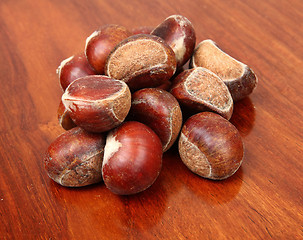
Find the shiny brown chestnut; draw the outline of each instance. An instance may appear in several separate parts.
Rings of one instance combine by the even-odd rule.
[[[70,117],[69,113],[66,109],[62,101],[63,100],[61,100],[59,105],[57,115],[60,126],[66,130],[68,130],[73,128],[77,126]]]
[[[155,88],[166,90],[164,91],[169,91],[171,87],[172,83],[170,80],[168,80],[166,81],[160,85]]]
[[[257,86],[258,80],[252,69],[246,65],[233,58],[229,55],[221,50],[214,41],[208,39],[203,41],[199,43],[191,59],[190,63],[190,67],[204,67],[208,69],[213,72],[221,78],[227,86],[231,94],[234,101],[242,99],[252,93]]]
[[[129,88],[125,82],[107,77],[103,75],[91,75],[76,80],[69,85],[62,97],[62,102],[68,111],[71,118],[77,126],[79,126],[90,132],[104,132],[116,127],[124,121],[129,111],[131,104],[131,94]]]
[[[86,39],[85,52],[88,61],[93,68],[100,74],[104,74],[104,68],[106,60],[109,54],[119,42],[128,37],[132,34],[124,27],[119,25],[111,24],[102,26],[99,30],[94,32]]]
[[[96,74],[96,73],[93,68],[89,64],[85,55],[84,52],[77,54],[62,61],[56,72],[58,73],[60,85],[63,91],[66,89],[69,84],[78,78],[83,77],[88,75],[92,75]]]
[[[132,98],[132,103],[130,112],[130,116],[135,120],[143,123],[150,127],[159,137],[162,143],[164,152],[168,150],[173,144],[176,140],[178,136],[181,129],[182,123],[182,114],[180,106],[178,102],[174,96],[168,92],[164,90],[155,88],[145,88],[133,93]]]
[[[87,132],[80,127],[76,127],[62,134],[49,145],[44,158],[44,166],[49,177],[60,185],[70,187],[79,187],[97,183],[102,181],[101,171],[105,142],[105,136],[101,134],[91,133]]]
[[[191,57],[195,47],[196,40],[196,36],[194,28],[192,24],[186,17],[179,15],[172,15],[167,18],[150,33],[157,36],[158,36],[165,40],[165,41],[173,50],[175,54],[178,68],[182,67]]]
[[[176,70],[176,61],[174,52],[160,37],[144,34],[137,34],[139,35],[134,35],[120,42],[110,54],[107,59],[105,70],[105,74],[112,78],[122,80],[127,83],[132,91],[149,87],[157,87],[171,78]]]
[[[237,129],[228,121],[219,115],[211,112],[202,112],[190,117],[185,123],[182,129],[179,141],[179,150],[180,156],[185,165],[193,172],[205,178],[216,180],[226,179],[235,173],[241,165],[243,158],[243,143],[240,135]]]
[[[227,87],[224,83],[218,76],[207,69],[200,67],[189,69],[190,70],[185,70],[178,75],[174,80],[170,91],[183,106],[191,110],[195,113],[203,111],[212,111],[216,112],[224,117],[229,120],[232,114],[233,110],[233,101],[229,91]]]
[[[131,30],[132,35],[143,34],[150,34],[154,28],[155,27],[147,26],[138,26],[140,27],[136,27],[132,29]]]
[[[115,194],[124,195],[134,194],[143,191],[152,185],[159,175],[162,165],[162,145],[158,136],[147,126],[139,122],[133,121],[125,122],[115,129],[110,132],[107,137],[104,153],[104,160],[102,166],[102,174],[104,182],[107,188]]]

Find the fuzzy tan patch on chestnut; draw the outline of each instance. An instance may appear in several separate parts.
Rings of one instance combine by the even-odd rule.
[[[198,67],[192,69],[186,70],[180,73],[174,80],[171,88],[171,92],[180,103],[182,105],[197,112],[206,111],[213,111],[221,115],[226,119],[230,119],[233,111],[233,101],[229,91],[227,87],[221,79],[217,75],[205,68]]]
[[[127,83],[131,90],[136,90],[148,87],[157,87],[171,78],[176,70],[176,62],[175,55],[172,49],[159,37],[145,34],[139,34],[130,37],[120,42],[108,57],[105,69],[105,74],[112,78],[122,80]]]

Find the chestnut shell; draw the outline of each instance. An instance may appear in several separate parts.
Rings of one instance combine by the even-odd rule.
[[[74,123],[88,131],[95,132],[103,132],[108,131],[119,125],[123,122],[127,115],[131,105],[131,94],[127,85],[122,81],[110,78],[103,75],[93,75],[80,78],[71,83],[62,96],[62,101]]]
[[[143,191],[152,185],[159,175],[162,165],[162,145],[158,136],[147,126],[139,122],[133,121],[125,122],[117,128],[111,131],[107,137],[102,168],[102,175],[105,184],[109,190],[116,194],[125,195],[134,194]]]
[[[202,112],[190,117],[185,123],[181,131],[179,142],[179,151],[181,159],[188,168],[195,173],[203,177],[215,180],[219,180],[227,178],[234,174],[238,169],[242,162],[244,151],[242,139],[237,129],[228,121],[219,115],[211,112]]]
[[[119,43],[109,55],[106,62],[105,69],[105,74],[112,78],[121,80],[127,83],[130,89],[133,91],[149,87],[157,87],[169,80],[172,77],[176,70],[176,61],[174,52],[167,44],[164,40],[159,37],[147,34],[137,34],[125,39]]]
[[[49,177],[60,185],[70,187],[79,187],[97,183],[102,181],[101,172],[105,142],[105,138],[103,134],[89,133],[79,127],[76,127],[65,132],[58,137],[51,143],[46,152],[44,159],[44,165]]]
[[[170,93],[164,90],[155,88],[145,88],[133,93],[132,98],[132,104],[131,109],[129,114],[132,119],[136,120],[143,123],[152,128],[152,129],[159,137],[163,145],[163,152],[167,151],[173,144],[177,138],[181,129],[182,123],[182,114],[180,106],[176,98]]]

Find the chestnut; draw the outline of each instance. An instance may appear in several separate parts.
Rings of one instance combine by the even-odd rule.
[[[62,102],[68,111],[71,118],[77,126],[79,126],[90,132],[104,132],[116,127],[123,122],[127,115],[131,106],[131,93],[126,83],[122,81],[114,79],[101,75],[91,75],[76,80],[69,85],[62,97]]]
[[[253,92],[257,85],[258,80],[252,69],[243,63],[233,58],[229,55],[221,50],[214,41],[208,39],[200,42],[195,50],[190,62],[190,67],[204,67],[208,69],[213,72],[221,78],[227,86],[232,96],[233,101],[237,101],[247,96]]]
[[[193,111],[194,113],[204,111],[213,111],[221,115],[229,120],[231,117],[233,110],[233,101],[229,91],[227,87],[221,79],[217,75],[205,68],[199,67],[191,69],[185,70],[178,75],[173,81],[172,86],[170,91],[176,98],[182,106]]]
[[[160,37],[144,34],[137,34],[139,35],[134,35],[120,42],[110,54],[107,59],[105,70],[105,74],[112,78],[122,80],[127,83],[132,91],[149,87],[157,87],[171,78],[176,70],[176,61],[174,52]]]
[[[165,40],[165,41],[173,50],[175,54],[177,63],[177,68],[182,67],[191,57],[195,47],[196,40],[196,36],[194,28],[192,24],[186,17],[179,15],[172,15],[167,18],[150,33],[157,36],[158,36]]]
[[[224,118],[217,114],[210,112],[203,112],[192,116],[187,120],[182,128],[179,140],[179,150],[180,156],[185,165],[193,172],[205,178],[216,180],[226,179],[235,173],[241,165],[243,157],[243,143],[237,128]]]
[[[107,188],[115,194],[124,195],[128,195],[137,193],[143,191],[152,185],[159,175],[162,165],[162,145],[158,136],[147,126],[139,122],[133,121],[123,123],[118,127],[111,131],[107,136],[102,167],[102,174],[104,182]]]
[[[77,126],[70,117],[69,113],[66,109],[62,101],[63,100],[61,100],[59,105],[57,114],[59,123],[61,127],[67,130],[71,129]]]
[[[182,123],[182,114],[181,109],[178,102],[174,96],[168,92],[164,90],[155,88],[147,88],[136,91],[132,95],[132,103],[130,112],[130,116],[134,119],[145,124],[151,128],[159,137],[162,143],[164,152],[168,150],[173,144],[176,140],[178,136],[181,129]]]
[[[132,35],[143,34],[150,34],[154,28],[155,27],[147,26],[138,26],[140,27],[136,27],[132,29],[131,30]]]
[[[91,133],[87,132],[80,127],[76,127],[67,131],[62,134],[51,143],[46,152],[44,159],[44,166],[49,177],[60,185],[70,187],[79,187],[97,183],[102,181],[101,170],[104,150],[105,142],[105,136],[102,134]]]
[[[104,68],[106,60],[109,54],[118,43],[132,34],[124,27],[119,25],[113,24],[108,24],[110,25],[105,25],[96,31],[95,31],[86,39],[85,52],[88,61],[93,68],[100,74],[104,74]]]
[[[157,88],[162,89],[166,91],[169,91],[171,87],[172,83],[170,80],[168,80],[166,81],[160,85],[155,88]]]
[[[59,79],[60,85],[63,91],[66,89],[69,84],[78,78],[83,77],[89,75],[93,75],[97,73],[93,70],[93,69],[88,62],[84,52],[77,54],[62,61],[60,65],[57,69],[57,73],[59,77]]]

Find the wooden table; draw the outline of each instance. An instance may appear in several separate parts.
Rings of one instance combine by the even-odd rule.
[[[303,233],[303,109],[303,13],[303,0],[263,0],[173,1],[118,1],[24,0],[0,2],[0,77],[1,83],[0,104],[0,239],[303,239]],[[62,60],[84,49],[86,38],[101,25],[111,23],[121,24],[129,28],[141,26],[156,26],[167,17],[174,14],[183,14],[196,26],[197,42],[210,38],[229,54],[250,66],[259,78],[258,88],[248,98],[236,103],[231,122],[240,130],[245,146],[244,164],[235,175],[224,181],[210,181],[193,174],[182,163],[175,147],[164,154],[162,172],[154,185],[143,193],[131,196],[118,196],[113,194],[102,184],[77,189],[62,187],[49,179],[44,169],[43,156],[47,147],[63,130],[57,123],[57,109],[62,92],[55,70]]]

